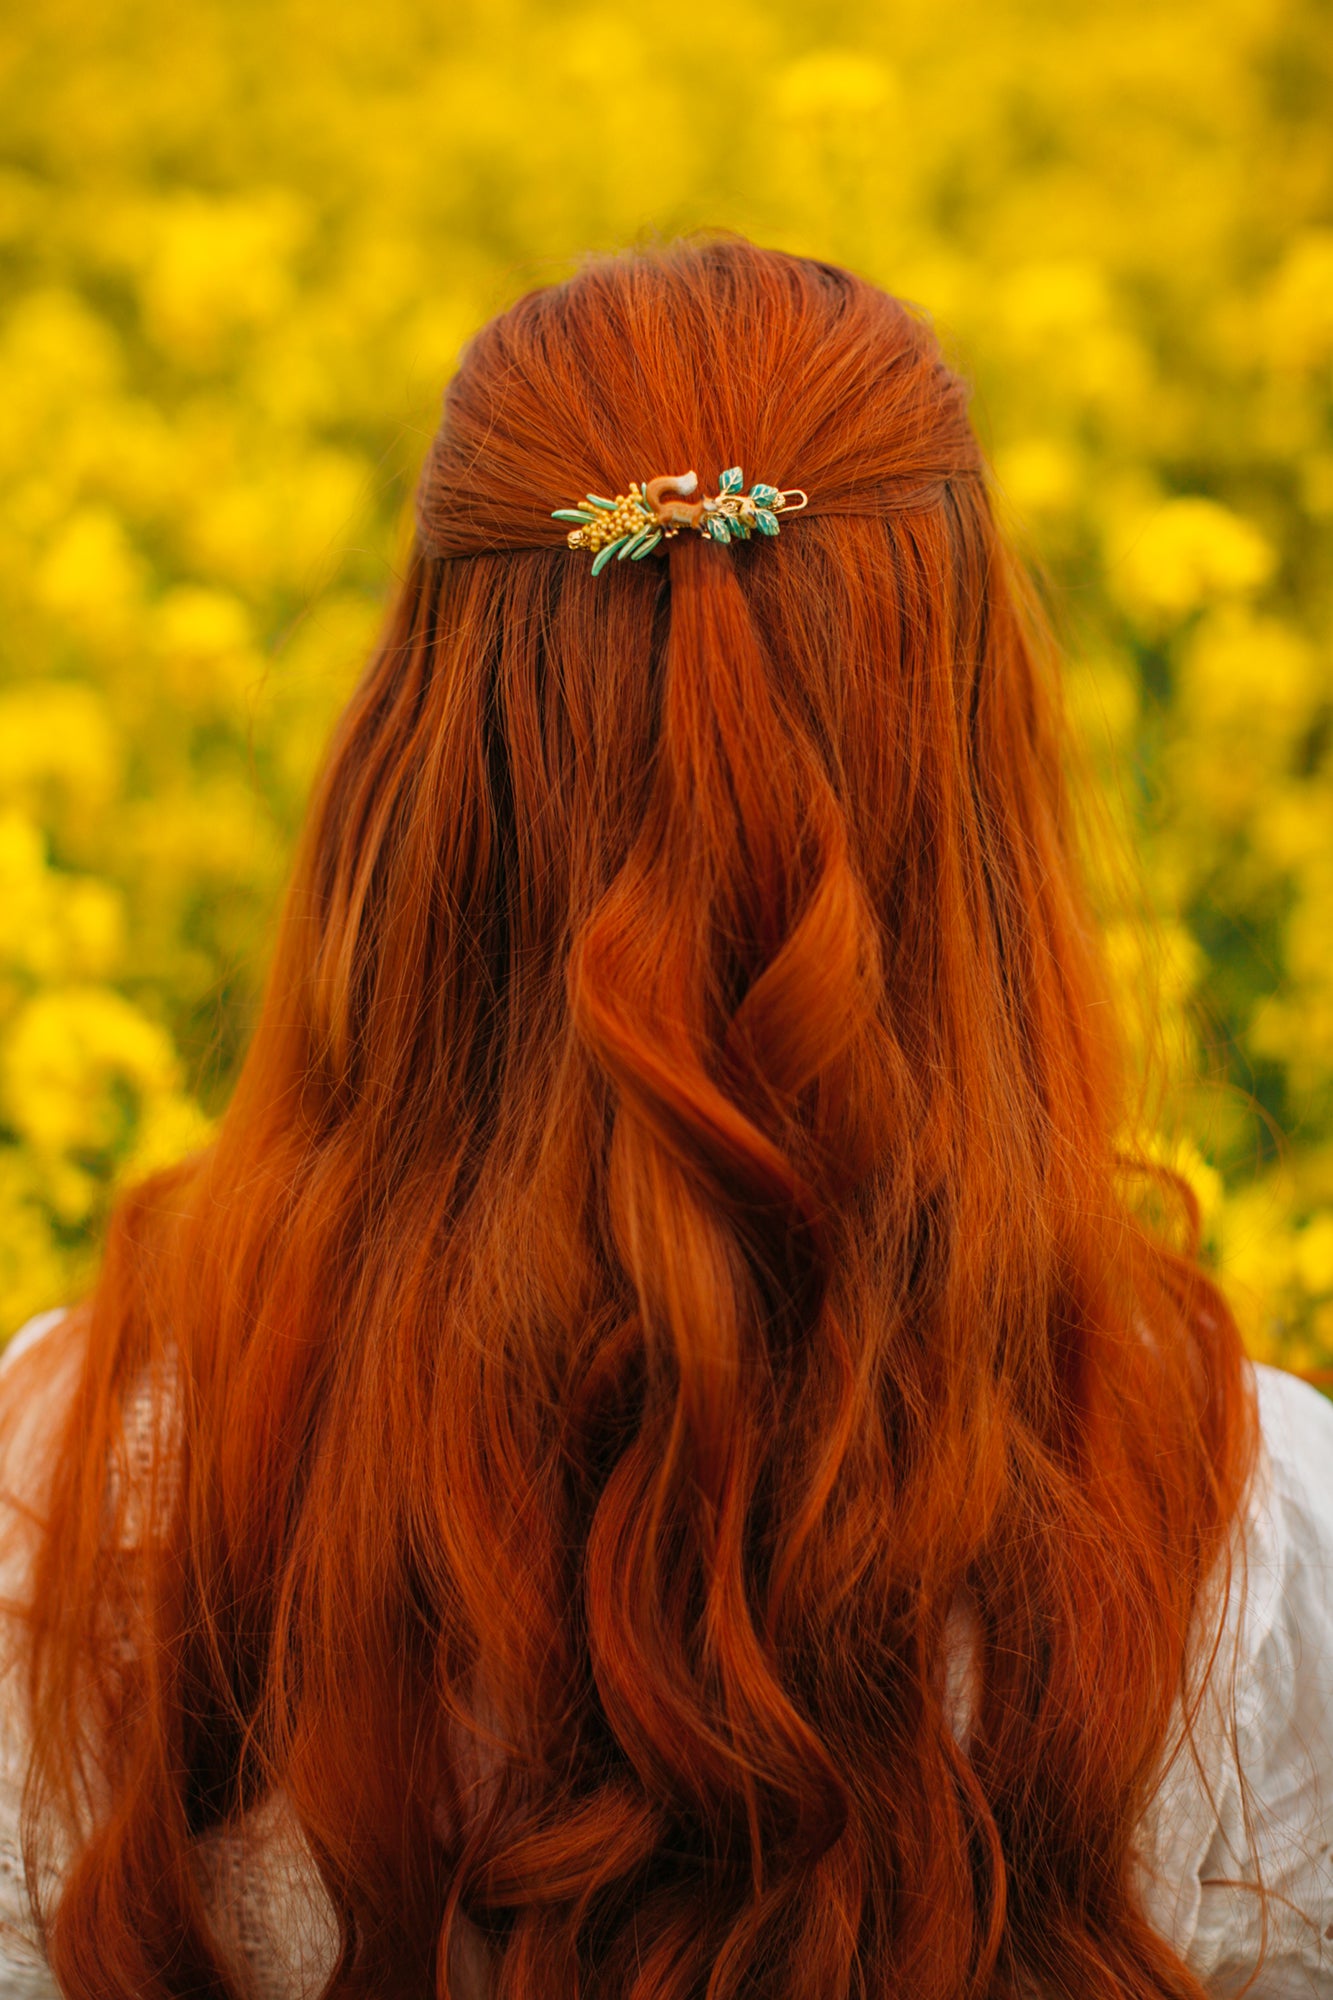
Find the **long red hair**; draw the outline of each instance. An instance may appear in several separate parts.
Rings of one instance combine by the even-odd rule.
[[[465,352],[419,486],[416,540],[380,644],[337,730],[309,817],[249,1058],[213,1146],[122,1202],[87,1319],[87,1356],[59,1461],[33,1611],[34,1828],[63,1816],[80,1830],[47,1911],[50,1958],[71,1996],[239,1993],[207,1922],[189,1843],[282,1787],[342,1926],[335,1995],[443,1993],[464,1918],[487,1939],[496,2000],[948,2000],[1019,1994],[1196,1995],[1202,1990],[1139,1908],[1133,1845],[1253,1460],[1255,1414],[1235,1322],[1188,1241],[1151,1224],[1126,1191],[1129,1078],[1078,862],[1048,643],[995,523],[964,394],[921,315],[836,267],[712,238],[595,262],[485,326]],[[652,474],[731,465],[811,498],[776,540],[719,548],[692,534],[595,578],[550,511]],[[121,1441],[127,1397],[156,1381],[165,1441],[141,1492]],[[953,1726],[945,1630],[963,1602],[977,1637],[970,1723]]]

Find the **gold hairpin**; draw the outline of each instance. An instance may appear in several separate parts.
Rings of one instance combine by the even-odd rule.
[[[748,539],[753,531],[776,537],[781,513],[802,510],[809,498],[800,488],[785,492],[759,481],[745,494],[742,468],[733,466],[720,474],[718,495],[695,498],[699,482],[694,470],[682,475],[663,475],[631,484],[628,493],[612,499],[588,493],[582,506],[553,510],[553,519],[575,523],[567,537],[569,548],[593,551],[592,573],[595,577],[612,558],[638,560],[686,528],[720,543]]]

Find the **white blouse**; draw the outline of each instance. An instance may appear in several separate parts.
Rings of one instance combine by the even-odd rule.
[[[1140,1831],[1137,1850],[1144,1903],[1150,1919],[1175,1945],[1211,1994],[1232,1995],[1255,1969],[1263,1925],[1259,1878],[1267,1894],[1267,1948],[1252,2000],[1333,2000],[1333,1405],[1297,1378],[1259,1364],[1257,1378],[1263,1447],[1259,1474],[1243,1526],[1246,1589],[1233,1588],[1226,1626],[1194,1734],[1197,1756],[1186,1743],[1169,1762]],[[299,1829],[278,1794],[237,1830],[209,1835],[199,1842],[198,1866],[211,1919],[257,2000],[315,2000],[332,1970],[338,1944],[332,1914]],[[19,1814],[26,1750],[14,1649],[6,1644],[0,1672],[0,2000],[60,2000],[35,1935],[19,1844]],[[0,1475],[0,1530],[14,1520],[15,1490],[27,1491],[48,1412],[24,1409]],[[21,1536],[0,1535],[0,1630],[14,1628],[2,1602],[20,1602],[28,1562]],[[4,1351],[0,1374],[63,1316],[58,1311],[29,1322]],[[967,1732],[967,1666],[951,1659],[948,1690],[961,1740]],[[1235,1735],[1224,1716],[1234,1667]],[[955,1656],[966,1648],[966,1622],[956,1625]],[[14,1471],[14,1451],[27,1461],[27,1478]],[[462,1982],[480,1989],[479,1966]]]

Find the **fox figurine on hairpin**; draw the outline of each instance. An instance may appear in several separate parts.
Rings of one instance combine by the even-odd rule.
[[[809,503],[800,488],[785,492],[765,482],[755,482],[745,493],[743,469],[732,466],[720,474],[718,494],[696,497],[699,483],[695,470],[679,475],[662,474],[630,485],[629,492],[612,499],[589,493],[580,506],[554,510],[551,518],[575,524],[567,536],[569,548],[593,551],[592,575],[597,575],[613,557],[637,561],[686,528],[720,543],[749,539],[752,532],[776,537],[781,513],[799,511]]]

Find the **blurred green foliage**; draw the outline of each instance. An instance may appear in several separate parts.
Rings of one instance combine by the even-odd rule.
[[[475,324],[585,251],[710,222],[843,261],[929,307],[968,374],[1012,529],[1039,562],[1071,655],[1069,686],[1116,816],[1133,830],[1162,930],[1150,965],[1131,925],[1112,939],[1128,983],[1148,982],[1196,1042],[1182,1156],[1255,1349],[1304,1368],[1333,1361],[1333,23],[1326,0],[848,0],[731,0],[726,8],[623,9],[584,0],[339,0],[48,0],[0,28],[0,1327],[83,1284],[113,1187],[195,1143],[224,1098],[251,1016],[285,861],[323,738],[367,651],[401,551],[403,502],[461,343]]]

